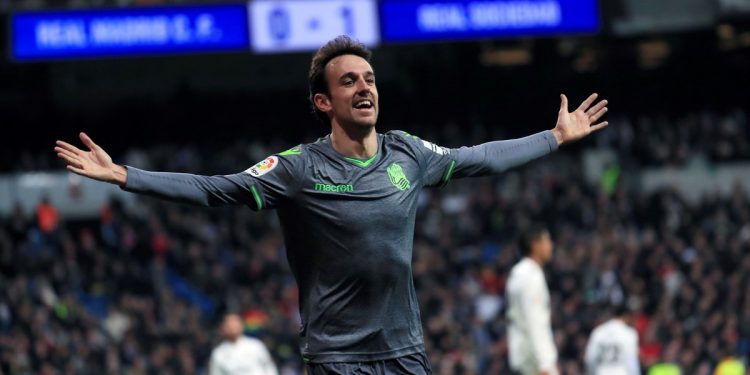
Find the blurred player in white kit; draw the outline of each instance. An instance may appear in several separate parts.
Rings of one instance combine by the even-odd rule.
[[[541,226],[534,225],[523,232],[519,243],[523,257],[511,270],[506,287],[509,352],[510,367],[513,372],[520,375],[558,375],[557,362],[557,350],[554,343],[551,322],[549,292],[542,267],[552,259],[553,245],[549,231]]]
[[[641,375],[638,353],[638,335],[635,329],[629,326],[631,316],[624,306],[616,306],[614,314],[615,316],[596,327],[592,332],[586,348],[585,361],[588,375]]]
[[[221,328],[221,333],[224,339],[221,344],[214,349],[211,354],[209,375],[278,375],[278,371],[265,345],[259,339],[243,336],[243,325],[240,316],[236,314],[228,314],[224,319]]]

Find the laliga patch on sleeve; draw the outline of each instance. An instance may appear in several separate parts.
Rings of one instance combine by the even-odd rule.
[[[447,155],[449,152],[449,150],[445,148],[424,140],[422,140],[423,145],[427,148],[431,150],[431,151],[440,155]]]
[[[269,156],[269,157],[258,163],[252,167],[246,170],[245,172],[255,177],[259,177],[269,172],[275,168],[279,164],[277,156]]]

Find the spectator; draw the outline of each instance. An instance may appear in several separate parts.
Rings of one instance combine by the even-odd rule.
[[[47,235],[51,234],[57,228],[59,219],[57,209],[50,203],[49,198],[45,196],[39,205],[36,210],[37,224],[41,232]]]

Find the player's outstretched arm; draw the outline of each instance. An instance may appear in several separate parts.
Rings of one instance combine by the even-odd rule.
[[[565,95],[561,93],[561,104],[556,125],[552,132],[559,145],[576,141],[590,134],[607,126],[607,121],[596,123],[608,110],[607,106],[608,100],[602,100],[592,106],[598,97],[598,93],[592,93],[574,112],[568,112],[568,101]]]
[[[97,180],[119,185],[124,186],[127,180],[127,169],[122,166],[113,163],[111,157],[89,137],[85,133],[81,132],[79,136],[84,145],[88,148],[88,151],[84,151],[69,143],[58,140],[54,149],[58,156],[66,162],[68,170],[77,174]]]
[[[67,163],[67,169],[77,174],[94,179],[118,185],[126,191],[153,196],[159,198],[189,204],[203,206],[215,206],[233,204],[245,204],[254,209],[262,209],[265,205],[259,190],[247,173],[239,173],[231,175],[206,176],[183,173],[157,172],[146,171],[113,163],[111,157],[85,134],[80,132],[81,140],[89,150],[84,151],[71,144],[61,141],[56,142],[55,153]]]
[[[607,122],[596,123],[607,111],[607,100],[596,101],[598,94],[591,94],[574,112],[568,112],[568,101],[566,95],[561,95],[561,103],[555,128],[521,138],[489,142],[471,147],[463,147],[446,152],[427,154],[434,159],[442,159],[434,155],[442,155],[444,159],[455,160],[455,168],[448,168],[455,178],[481,176],[499,174],[510,168],[522,165],[556,150],[561,145],[573,142],[607,126]],[[435,184],[441,176],[452,175],[444,172],[439,169],[427,184]],[[439,167],[445,167],[438,162]],[[427,161],[428,165],[434,164]],[[449,163],[443,160],[443,164]]]

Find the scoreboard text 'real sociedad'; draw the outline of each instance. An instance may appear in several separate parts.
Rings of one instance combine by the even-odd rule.
[[[595,0],[536,0],[456,1],[414,1],[384,0],[381,6],[381,15],[383,27],[383,41],[388,42],[407,42],[469,39],[493,37],[506,37],[524,35],[553,35],[567,33],[588,33],[597,31],[599,27],[599,17]]]

